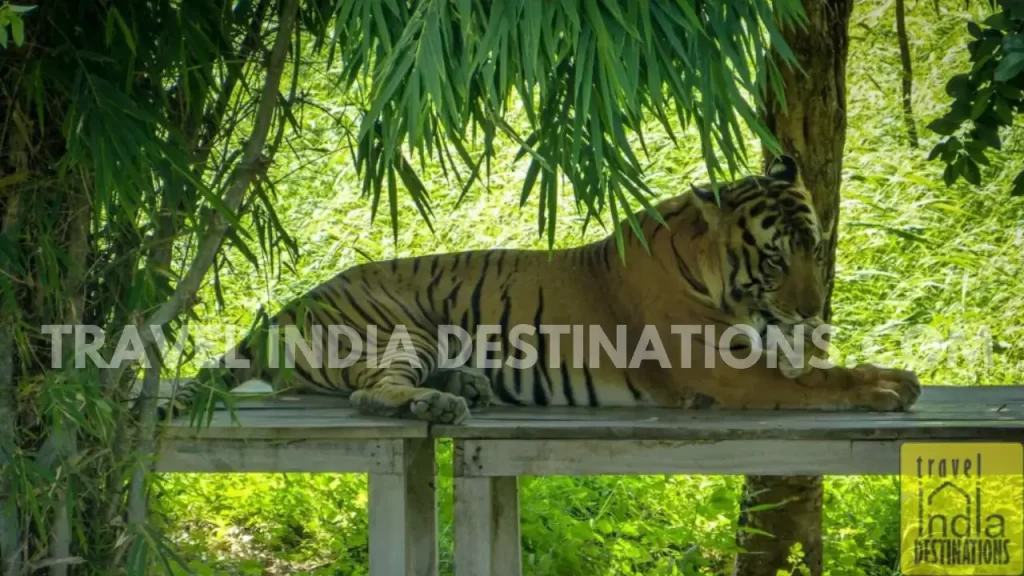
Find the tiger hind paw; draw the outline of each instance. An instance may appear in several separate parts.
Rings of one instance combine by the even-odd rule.
[[[413,400],[409,407],[411,414],[416,418],[433,423],[459,425],[468,420],[470,413],[467,401],[464,397],[437,390],[432,390]]]

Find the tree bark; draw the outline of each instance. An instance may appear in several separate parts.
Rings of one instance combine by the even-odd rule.
[[[846,70],[849,37],[848,29],[854,0],[803,0],[808,20],[805,28],[789,28],[784,31],[784,38],[796,55],[803,72],[780,64],[786,103],[785,109],[769,89],[765,120],[786,153],[796,159],[805,185],[810,192],[824,229],[830,232],[827,238],[826,278],[828,294],[825,312],[826,323],[830,320],[842,164],[846,127]],[[822,545],[821,528],[822,478],[818,476],[747,476],[740,514],[739,545],[747,552],[737,555],[733,573],[738,576],[776,576],[776,570],[793,568],[788,561],[790,549],[796,542],[802,546],[804,564],[814,576],[822,574]],[[765,152],[766,163],[773,156]]]

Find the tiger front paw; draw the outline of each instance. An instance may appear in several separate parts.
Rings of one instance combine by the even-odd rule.
[[[855,403],[856,407],[885,412],[906,411],[918,400],[921,392],[920,382],[914,372],[905,370],[883,368],[865,364],[853,369],[864,377],[863,383],[855,389],[856,393]]]
[[[413,400],[410,405],[410,411],[416,418],[433,423],[458,425],[464,423],[470,416],[469,408],[465,398],[449,393],[436,390],[432,390]]]

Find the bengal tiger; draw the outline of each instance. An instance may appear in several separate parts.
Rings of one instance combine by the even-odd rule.
[[[189,408],[200,389],[229,389],[253,379],[313,392],[347,395],[355,409],[365,414],[411,417],[437,423],[463,424],[472,410],[490,405],[642,406],[895,411],[908,409],[919,398],[920,386],[913,372],[862,365],[853,368],[772,361],[770,354],[753,346],[752,335],[767,336],[770,325],[779,329],[793,346],[800,343],[795,328],[820,326],[825,300],[822,259],[829,230],[823,230],[793,159],[785,155],[772,162],[764,174],[721,184],[700,186],[654,206],[664,223],[642,210],[635,215],[643,237],[623,221],[623,260],[614,236],[575,248],[547,251],[497,249],[430,255],[352,266],[286,306],[237,344],[231,356],[250,361],[247,368],[225,368],[225,362],[204,370],[160,409],[177,414]],[[294,352],[294,369],[268,366],[275,349],[265,337],[270,326],[280,330],[289,326],[299,330],[307,349],[331,350],[339,360],[364,347],[354,363],[320,361]],[[752,328],[724,346],[713,337],[738,324]],[[459,327],[475,338],[468,344],[440,333],[441,326]],[[447,359],[471,351],[467,364],[444,363],[438,344],[447,347]],[[724,360],[743,356],[756,353],[752,367],[737,367]],[[629,361],[614,344],[623,344],[626,352],[645,350]],[[820,341],[812,354],[823,360],[828,351]],[[658,360],[657,337],[670,362]],[[536,361],[529,363],[529,346],[536,352]],[[687,343],[692,353],[684,360],[682,350]],[[332,333],[336,344],[324,343]]]

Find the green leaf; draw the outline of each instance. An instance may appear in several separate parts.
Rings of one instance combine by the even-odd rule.
[[[981,181],[980,172],[978,167],[974,160],[968,157],[964,157],[961,172],[966,180],[975,186],[980,185]]]
[[[1013,186],[1011,190],[1011,196],[1024,196],[1024,170],[1022,170],[1015,178],[1013,182]]]
[[[1018,88],[1005,83],[995,83],[996,92],[1005,98],[1012,101],[1017,100],[1024,99],[1024,91]]]
[[[947,115],[934,120],[926,126],[928,129],[938,134],[946,136],[952,135],[960,126],[961,122],[951,118]]]
[[[1017,76],[1024,68],[1024,52],[1014,52],[1004,56],[997,66],[994,72],[994,80],[1001,82],[1006,82]]]
[[[132,54],[136,56],[136,44],[134,40],[134,37],[125,21],[118,10],[116,6],[111,8],[107,18],[113,18],[122,32],[126,44]]]
[[[16,45],[20,47],[24,44],[25,37],[24,34],[24,21],[19,17],[14,17],[11,21],[11,30],[13,39]]]
[[[967,74],[957,74],[948,81],[945,88],[946,93],[955,99],[964,99],[969,97],[973,90],[973,87]]]
[[[990,103],[990,100],[994,92],[994,88],[990,86],[980,91],[977,95],[970,113],[970,119],[974,120],[980,117],[988,107]]]
[[[983,145],[975,146],[967,145],[967,151],[972,160],[976,162],[980,165],[989,166],[990,162],[985,154],[983,150],[984,146]]]
[[[975,129],[971,131],[971,137],[989,147],[997,150],[1001,150],[1001,141],[997,127],[986,124],[976,124]]]
[[[959,176],[959,168],[958,164],[954,163],[949,163],[945,168],[943,174],[943,181],[946,186],[950,186],[956,181]]]
[[[1009,23],[1008,13],[1004,12],[998,12],[987,17],[983,22],[984,25],[998,30],[1004,30],[1008,29]]]
[[[1013,124],[1013,114],[1006,100],[996,95],[994,109],[996,115],[1003,125],[1009,126]]]

